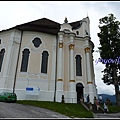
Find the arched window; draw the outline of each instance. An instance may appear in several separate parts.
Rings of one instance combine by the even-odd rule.
[[[76,76],[82,76],[82,72],[81,59],[82,59],[80,55],[76,55]]]
[[[42,42],[40,38],[36,37],[36,39],[35,37],[33,41],[32,41],[35,47],[38,48]]]
[[[48,61],[48,57],[49,55],[47,51],[43,51],[42,56],[41,71],[41,73],[47,73],[47,69]]]
[[[2,49],[0,52],[0,73],[1,71],[2,65],[4,56],[5,50],[6,49]]]
[[[22,57],[22,61],[21,68],[21,72],[27,72],[28,63],[29,57],[30,52],[29,49],[24,49]]]

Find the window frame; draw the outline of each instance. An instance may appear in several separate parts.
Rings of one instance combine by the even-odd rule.
[[[76,55],[75,60],[76,58],[76,76],[82,76],[82,65],[81,62],[82,64],[82,59],[81,55]]]
[[[48,64],[48,55],[49,57],[48,51],[43,51],[42,54],[41,69],[41,73],[43,73],[47,74]]]
[[[20,72],[27,72],[28,67],[29,57],[30,52],[29,49],[28,50],[27,48],[22,51],[22,56],[21,67]]]

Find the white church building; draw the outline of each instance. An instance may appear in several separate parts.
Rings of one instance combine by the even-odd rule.
[[[84,98],[84,101],[86,101],[86,97],[89,93],[90,98],[90,102],[94,103],[93,102],[94,96],[98,97],[97,96],[97,90],[95,82],[95,78],[93,62],[93,53],[94,45],[91,40],[90,33],[90,23],[89,16],[81,20],[69,23],[66,17],[63,24],[58,23],[52,20],[45,18],[40,19],[23,24],[4,30],[0,31],[0,92],[7,91],[12,92],[16,92],[18,100],[31,100],[48,101],[52,101],[61,102],[62,94],[64,97],[65,103],[78,103],[80,100],[80,98]]]

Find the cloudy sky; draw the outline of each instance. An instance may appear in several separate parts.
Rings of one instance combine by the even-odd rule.
[[[98,24],[99,26],[99,19],[103,17],[109,15],[107,14],[113,13],[117,20],[120,20],[120,2],[118,1],[114,2],[116,1],[91,1],[9,1],[0,1],[0,31],[4,29],[7,29],[15,26],[21,24],[29,22],[35,20],[40,19],[45,17],[54,21],[62,24],[64,22],[64,18],[67,17],[69,23],[70,22],[74,22],[82,19],[88,16],[90,19],[90,28],[91,42],[92,40],[95,46],[94,51],[98,50],[99,42],[99,37],[98,39],[97,34],[99,31]],[[95,64],[95,60],[96,60],[100,57],[98,52],[94,52],[93,56],[94,58],[94,63],[95,81],[97,86],[98,92],[99,93],[103,93],[112,95],[115,93],[113,85],[105,85],[101,79],[103,75],[101,72],[104,68],[104,65],[100,64],[102,63]]]

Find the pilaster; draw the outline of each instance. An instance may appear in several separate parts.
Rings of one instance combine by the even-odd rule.
[[[85,50],[86,58],[86,63],[87,77],[87,87],[88,89],[87,94],[91,95],[90,96],[90,102],[93,103],[94,95],[93,83],[92,78],[92,74],[91,69],[92,71],[91,66],[90,60],[91,62],[90,57],[90,49],[91,48],[87,47],[83,50]]]

